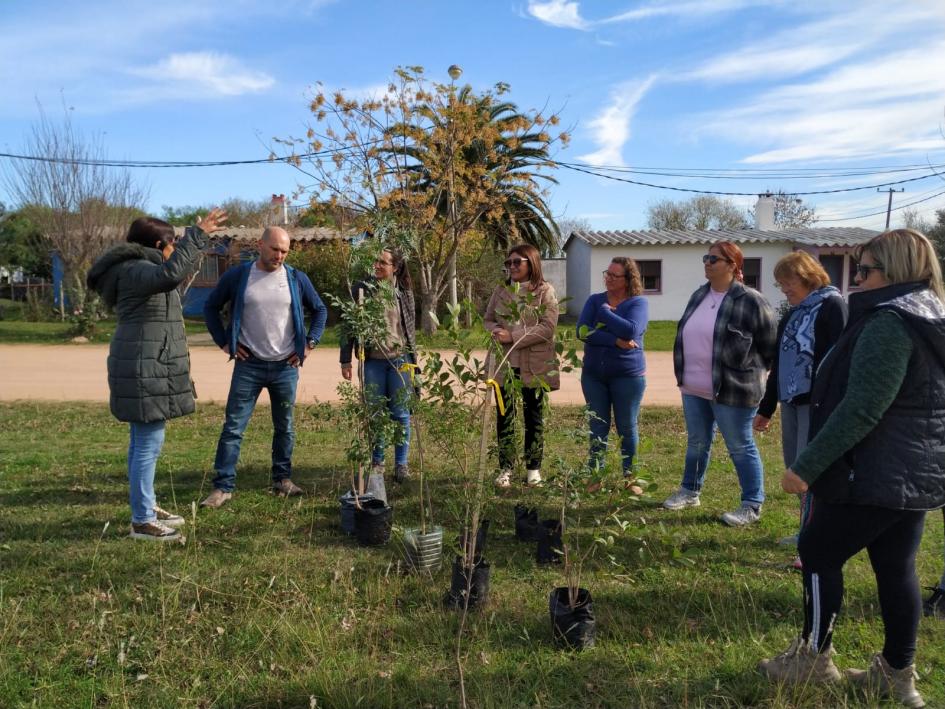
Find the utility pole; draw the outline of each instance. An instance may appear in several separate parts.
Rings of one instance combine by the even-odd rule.
[[[877,192],[888,192],[889,194],[888,204],[886,217],[885,230],[888,230],[890,226],[891,211],[891,207],[892,203],[893,193],[898,192],[904,192],[905,188],[896,189],[890,188],[886,190],[882,190],[877,188]]]

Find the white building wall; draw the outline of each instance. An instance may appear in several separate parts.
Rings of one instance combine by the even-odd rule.
[[[564,258],[549,258],[547,259],[542,259],[542,270],[545,280],[552,285],[559,300],[567,297],[567,275],[566,268],[567,260]]]
[[[590,278],[591,270],[590,263],[592,250],[590,245],[579,239],[572,239],[567,251],[566,267],[568,295],[571,299],[566,304],[566,312],[573,317],[579,316],[583,306],[590,294]]]

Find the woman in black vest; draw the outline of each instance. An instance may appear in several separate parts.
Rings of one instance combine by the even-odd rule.
[[[832,660],[831,637],[842,603],[844,563],[859,551],[866,548],[875,574],[886,640],[867,670],[846,670],[847,678],[855,684],[872,687],[912,708],[925,705],[914,684],[914,660],[921,601],[915,563],[926,511],[945,507],[945,295],[939,263],[929,239],[912,229],[885,232],[858,249],[857,281],[863,292],[851,295],[849,320],[843,335],[823,361],[813,384],[810,443],[783,475],[782,488],[795,495],[810,490],[813,500],[808,520],[799,537],[799,551],[804,568],[804,630],[785,653],[760,663],[759,669],[772,680],[794,682],[836,682],[841,676]]]

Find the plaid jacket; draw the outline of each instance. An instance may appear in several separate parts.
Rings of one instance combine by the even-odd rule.
[[[724,405],[740,407],[757,407],[764,393],[766,376],[776,353],[776,322],[772,311],[764,295],[734,280],[720,305],[714,329],[712,375],[713,388],[716,402]],[[692,313],[707,294],[710,287],[708,282],[694,292],[678,324],[673,354],[676,382],[681,387],[684,370],[683,330]]]
[[[413,292],[409,289],[403,290],[395,287],[395,293],[406,340],[404,344],[404,354],[409,361],[417,364],[416,343],[416,326],[415,303]],[[340,328],[340,364],[350,364],[356,343],[345,334],[344,328]],[[357,300],[360,292],[364,292],[367,298],[376,287],[376,279],[369,279],[365,281],[359,281],[353,284],[351,294],[353,299]]]

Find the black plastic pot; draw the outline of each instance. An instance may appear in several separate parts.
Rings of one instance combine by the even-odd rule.
[[[338,498],[340,505],[340,526],[343,533],[350,535],[355,534],[355,519],[354,514],[356,507],[354,492],[350,490]],[[372,494],[364,494],[358,497],[362,506],[366,501],[374,499]]]
[[[467,583],[466,569],[460,556],[456,556],[452,566],[451,587],[444,600],[445,605],[450,608],[461,610],[464,606],[467,589],[469,593],[468,609],[472,609],[484,606],[488,602],[491,568],[487,562],[481,560],[474,565],[472,576],[471,585]]]
[[[366,546],[377,546],[385,544],[389,541],[391,535],[392,521],[392,508],[380,500],[370,499],[362,503],[361,509],[355,509],[354,515],[355,519],[355,534],[359,544]]]
[[[591,594],[587,589],[578,589],[577,602],[573,609],[569,603],[569,594],[567,586],[554,589],[550,595],[549,602],[549,609],[553,636],[556,643],[561,647],[580,650],[591,647],[595,644],[596,625]]]
[[[562,545],[560,520],[553,519],[551,520],[543,520],[537,529],[539,536],[536,551],[536,561],[540,564],[549,564],[560,563],[562,559],[561,554]]]
[[[514,508],[515,520],[515,529],[516,537],[519,541],[530,542],[535,542],[539,540],[540,536],[540,527],[538,519],[538,513],[536,509],[527,507],[523,505],[518,505]]]
[[[403,546],[404,558],[407,568],[413,571],[434,571],[440,567],[442,559],[443,530],[441,526],[434,526],[425,534],[421,534],[419,529],[411,529],[405,530],[403,538]]]
[[[490,523],[490,519],[481,519],[475,539],[475,552],[474,559],[476,563],[482,561]],[[457,540],[457,544],[460,550],[466,550],[473,540],[467,530],[464,529],[460,534]]]

